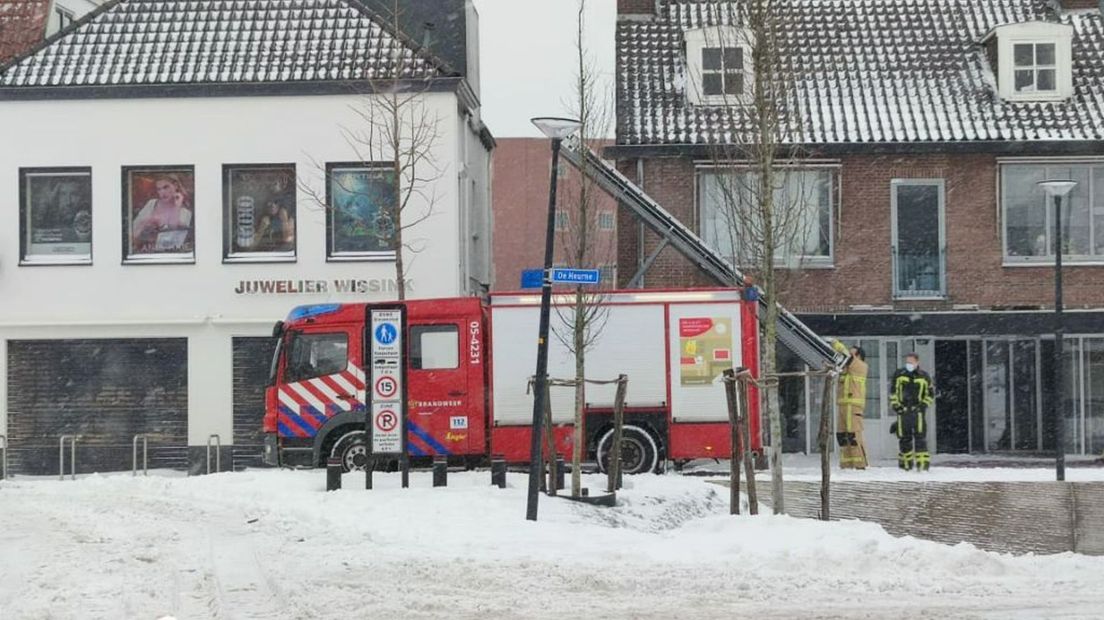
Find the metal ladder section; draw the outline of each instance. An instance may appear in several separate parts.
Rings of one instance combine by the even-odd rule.
[[[573,136],[562,142],[561,153],[569,163],[588,176],[622,205],[630,209],[637,218],[689,260],[724,286],[744,287],[746,277],[720,254],[711,248],[690,229],[679,221],[628,179]],[[836,352],[833,347],[780,305],[778,305],[779,316],[777,330],[779,340],[807,364],[814,368],[821,368],[826,362],[838,368],[842,367],[847,356]],[[760,289],[754,287],[758,295],[760,320],[765,319],[766,305]]]

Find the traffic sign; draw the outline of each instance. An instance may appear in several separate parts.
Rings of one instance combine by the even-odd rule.
[[[392,399],[396,396],[399,384],[395,377],[388,375],[378,376],[375,382],[375,396],[380,399],[387,400]]]
[[[598,284],[600,279],[600,271],[596,269],[553,268],[551,280],[554,283],[585,284]]]
[[[541,288],[543,284],[543,269],[527,269],[522,271],[520,287],[523,289],[537,288]]]
[[[403,446],[401,416],[394,402],[377,403],[373,402],[372,407],[372,416],[371,451],[372,455],[401,454]]]
[[[406,415],[406,403],[404,399],[404,352],[403,334],[404,318],[402,308],[371,308],[370,314],[371,345],[370,349],[371,391],[370,427],[371,434],[370,449],[373,456],[402,455],[405,449],[404,434]]]

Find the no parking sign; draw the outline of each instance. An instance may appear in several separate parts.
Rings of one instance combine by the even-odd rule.
[[[370,417],[368,421],[371,455],[402,455],[405,450],[406,404],[404,396],[405,362],[403,336],[405,332],[405,318],[404,307],[373,307],[369,311],[370,357],[369,361],[371,393]]]

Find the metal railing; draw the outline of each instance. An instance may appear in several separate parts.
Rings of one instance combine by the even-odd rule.
[[[923,253],[902,253],[895,246],[892,250],[894,298],[921,298],[942,297],[946,296],[945,259],[945,248],[937,252]]]
[[[65,466],[65,446],[67,439],[70,443],[70,479],[75,481],[76,459],[76,444],[79,439],[79,435],[62,435],[59,439],[59,480],[65,480],[64,468]]]
[[[212,440],[214,440],[215,446],[215,451],[216,473],[221,472],[221,440],[219,434],[210,434],[207,440],[206,453],[206,473],[211,474],[211,454]]]
[[[138,445],[140,439],[142,443],[142,465],[143,475],[148,476],[148,437],[144,434],[136,434],[132,441],[132,476],[137,476],[138,470]]]

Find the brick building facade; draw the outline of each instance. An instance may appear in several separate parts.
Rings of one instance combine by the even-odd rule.
[[[1104,85],[1104,20],[1093,1],[981,0],[968,3],[903,0],[832,7],[800,2],[778,2],[778,18],[787,24],[778,49],[789,61],[804,114],[794,140],[807,154],[789,174],[815,188],[802,204],[821,213],[801,255],[786,264],[782,303],[818,332],[865,346],[872,371],[868,400],[869,448],[875,457],[895,454],[885,382],[908,351],[918,351],[940,390],[928,438],[940,452],[1041,452],[1053,449],[1054,253],[1052,210],[1035,181],[1069,176],[1080,182],[1063,209],[1066,377],[1058,404],[1064,415],[1067,452],[1100,454],[1104,448],[1104,146],[1104,111],[1095,99]],[[717,250],[715,180],[739,175],[740,163],[718,162],[712,155],[739,128],[738,99],[721,101],[703,76],[712,73],[717,85],[751,70],[729,51],[744,46],[737,38],[724,42],[725,32],[740,30],[740,1],[709,3],[692,0],[620,0],[618,30],[618,130],[616,144],[606,150],[621,171]],[[782,447],[793,452],[814,450],[817,409],[813,387],[795,379],[781,389],[786,420]],[[622,280],[634,273],[661,241],[622,212],[619,219],[618,258]],[[669,247],[649,267],[644,282],[649,287],[716,284]],[[783,353],[782,368],[800,368],[802,362]]]
[[[494,291],[515,291],[519,289],[522,271],[543,266],[548,203],[551,156],[550,140],[543,138],[506,138],[497,140],[493,158],[493,197],[494,231],[493,235]],[[560,159],[560,181],[558,185],[556,238],[554,252],[554,265],[601,269],[602,287],[611,289],[617,282],[616,203],[610,196],[596,187],[588,188],[588,257],[580,265],[571,257],[581,222],[580,198],[580,173]]]

